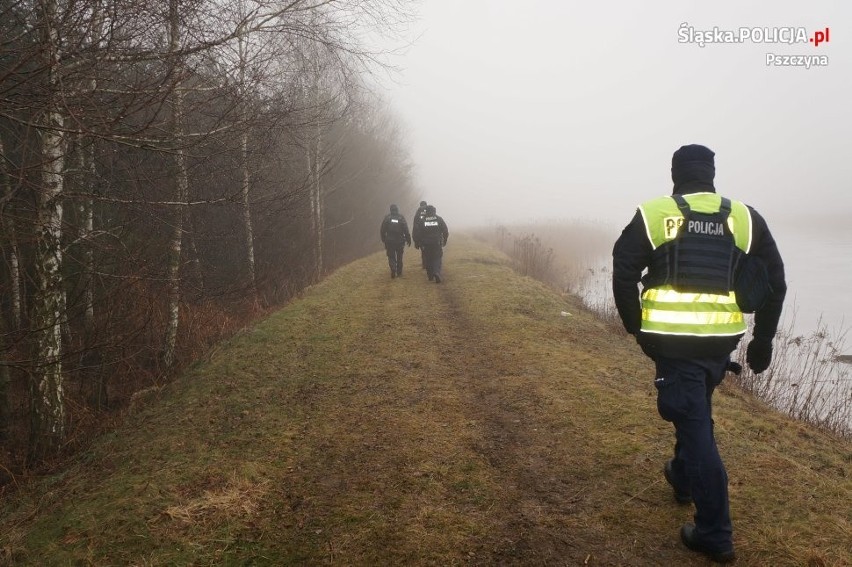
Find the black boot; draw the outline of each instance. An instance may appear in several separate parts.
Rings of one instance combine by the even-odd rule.
[[[711,549],[697,539],[695,532],[695,526],[691,522],[683,525],[680,531],[681,539],[685,546],[691,550],[704,554],[713,561],[719,563],[730,563],[736,560],[735,553],[732,546],[729,550],[720,551]]]

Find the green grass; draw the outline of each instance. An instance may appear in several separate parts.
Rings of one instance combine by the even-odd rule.
[[[584,310],[576,298],[558,295],[539,282],[516,275],[503,255],[472,240],[454,236],[445,252],[445,284],[428,283],[412,248],[403,279],[390,280],[384,254],[373,255],[337,271],[287,307],[214,349],[208,358],[131,412],[119,430],[103,437],[62,472],[24,487],[0,508],[0,562],[15,565],[402,565],[514,564],[667,565],[707,564],[679,543],[676,530],[693,512],[676,505],[660,471],[673,443],[671,428],[656,415],[652,367],[633,343]],[[731,506],[740,565],[848,565],[852,556],[852,451],[848,443],[780,415],[730,385],[723,385],[714,403],[717,437],[731,480]]]

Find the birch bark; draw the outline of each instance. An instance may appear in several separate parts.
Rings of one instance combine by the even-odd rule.
[[[56,18],[57,4],[56,0],[44,0],[40,2],[41,38],[47,74],[48,101],[40,119],[40,136],[42,163],[41,186],[37,200],[38,223],[35,264],[36,285],[34,293],[32,322],[35,333],[35,351],[30,383],[31,421],[30,455],[38,459],[54,454],[60,449],[65,437],[65,414],[63,390],[62,359],[63,285],[61,273],[63,208],[62,203],[65,138],[63,134],[64,120],[58,104],[61,87],[59,80],[59,41]]]
[[[163,361],[166,369],[172,368],[175,363],[181,289],[180,271],[182,252],[182,241],[184,229],[185,207],[188,191],[188,176],[184,143],[184,101],[185,95],[178,80],[172,95],[172,108],[173,116],[172,133],[176,148],[174,154],[176,175],[175,184],[175,209],[169,254],[168,275],[168,321],[166,331]],[[174,58],[181,57],[179,53],[181,37],[179,13],[179,0],[169,0],[169,53]],[[179,78],[182,71],[182,66],[179,61],[173,61]]]
[[[258,301],[255,263],[254,234],[250,205],[250,178],[248,140],[249,136],[248,121],[248,105],[249,95],[247,86],[246,67],[248,63],[248,52],[247,38],[241,34],[238,39],[239,71],[239,78],[242,91],[241,110],[241,116],[242,128],[240,142],[240,166],[242,174],[241,185],[241,201],[243,217],[246,261],[251,296],[254,302]]]

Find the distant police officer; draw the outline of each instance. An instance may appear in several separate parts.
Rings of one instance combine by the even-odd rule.
[[[711,399],[715,387],[722,381],[727,368],[739,367],[728,358],[747,329],[742,311],[755,311],[754,337],[747,347],[747,363],[755,374],[767,369],[786,291],[783,261],[765,220],[751,206],[716,195],[714,152],[701,145],[687,145],[677,150],[672,157],[673,194],[642,203],[613,248],[613,290],[616,306],[624,326],[656,365],[657,408],[662,418],[673,423],[676,437],[674,458],[665,463],[663,472],[679,503],[695,502],[694,524],[683,525],[679,536],[687,547],[721,563],[735,559],[727,488],[728,478],[714,438]],[[764,278],[747,288],[740,285],[745,265],[758,265]],[[744,307],[763,291],[764,298],[751,307]],[[637,285],[642,282],[641,297]]]
[[[427,207],[427,201],[420,201],[419,205],[414,215],[414,222],[421,219],[425,215]]]
[[[436,207],[427,204],[425,215],[414,227],[414,237],[415,248],[422,248],[426,265],[427,275],[430,281],[441,283],[442,279],[441,273],[442,263],[442,247],[446,244],[448,237],[448,229],[444,220],[436,214]]]
[[[413,218],[413,227],[417,227],[418,223],[422,223],[423,217],[425,216],[427,205],[427,201],[420,201],[419,206],[416,211]],[[424,249],[421,249],[421,265],[422,269],[426,269],[426,262]]]
[[[411,236],[405,218],[399,214],[397,205],[391,205],[389,214],[385,216],[381,224],[380,233],[381,240],[385,245],[392,279],[402,275],[403,263],[403,255],[405,244],[411,245]]]

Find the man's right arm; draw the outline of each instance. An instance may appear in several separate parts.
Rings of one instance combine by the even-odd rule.
[[[641,305],[638,286],[643,271],[647,266],[653,248],[646,235],[643,219],[638,210],[631,221],[625,228],[613,247],[613,275],[612,288],[616,307],[625,329],[629,334],[636,335],[641,327]]]

